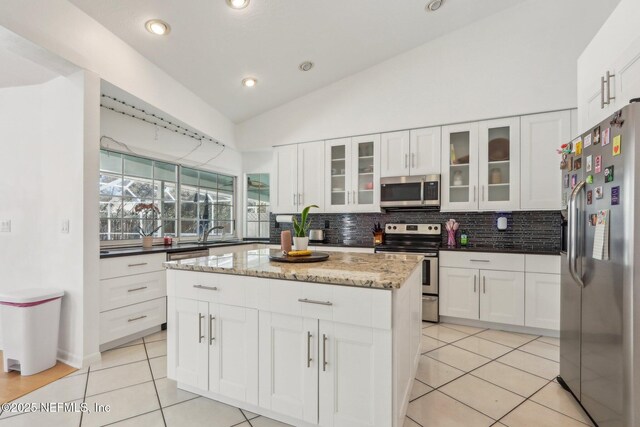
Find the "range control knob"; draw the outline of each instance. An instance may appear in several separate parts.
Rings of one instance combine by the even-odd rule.
[[[396,230],[398,228],[395,226],[393,226],[393,230]]]
[[[392,227],[389,225],[388,224],[387,229],[391,230]]]
[[[432,226],[428,226],[428,230],[432,230],[434,228]]]
[[[438,231],[437,230],[440,228],[438,226],[434,226],[434,230]]]

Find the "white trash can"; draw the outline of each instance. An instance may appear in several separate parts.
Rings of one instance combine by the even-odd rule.
[[[21,371],[21,375],[32,375],[52,367],[56,364],[57,354],[61,301],[64,291],[53,289],[25,289],[20,291],[0,293],[0,324],[2,328],[2,344],[4,368],[5,373],[11,370]]]

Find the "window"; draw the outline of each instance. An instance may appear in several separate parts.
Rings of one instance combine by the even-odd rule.
[[[247,174],[247,201],[246,224],[246,237],[263,238],[269,238],[269,232],[270,197],[269,184],[269,174]]]
[[[195,237],[212,227],[221,227],[210,232],[211,236],[235,233],[234,196],[234,178],[229,176],[189,168],[181,167],[180,178],[180,236],[184,238]]]
[[[214,233],[219,235],[235,233],[234,196],[235,181],[234,177],[186,168],[173,164],[136,156],[101,150],[100,157],[100,240],[105,241],[141,239],[140,230],[149,232],[159,227],[154,233],[154,237],[168,236],[185,238],[196,237],[198,232],[215,225],[224,227]],[[136,212],[135,205],[152,203],[160,212],[156,215]],[[184,221],[180,222],[180,213]]]

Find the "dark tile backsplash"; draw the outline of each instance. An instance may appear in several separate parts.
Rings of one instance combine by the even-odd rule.
[[[460,230],[467,231],[470,246],[480,246],[501,249],[517,249],[559,252],[561,245],[561,229],[562,219],[559,211],[514,212],[504,213],[487,212],[479,213],[444,213],[433,211],[423,212],[403,212],[381,213],[317,214],[312,212],[309,216],[311,220],[311,228],[325,229],[326,243],[339,245],[362,246],[373,246],[372,228],[374,223],[380,222],[382,226],[386,223],[443,223],[452,218],[460,223]],[[270,243],[280,244],[280,232],[285,229],[292,229],[292,224],[275,224],[276,215],[272,214],[270,220]],[[498,216],[506,216],[508,220],[508,229],[500,232],[496,226]],[[446,244],[446,232],[442,232],[443,244]]]

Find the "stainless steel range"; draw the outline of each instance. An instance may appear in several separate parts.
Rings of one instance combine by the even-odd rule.
[[[385,225],[385,243],[374,248],[376,253],[412,253],[424,256],[422,271],[422,320],[439,323],[438,292],[438,252],[442,241],[441,236],[442,226],[438,224],[415,224],[391,223]]]

